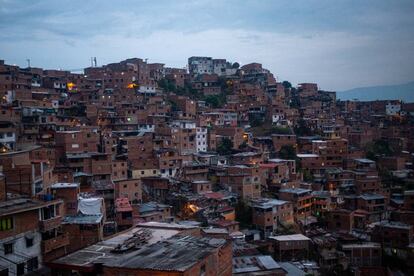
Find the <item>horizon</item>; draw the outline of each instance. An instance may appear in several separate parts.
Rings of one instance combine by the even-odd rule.
[[[414,7],[413,1],[334,1],[284,2],[267,1],[261,2],[247,1],[242,4],[234,1],[221,2],[215,1],[179,1],[172,3],[161,1],[154,3],[123,1],[119,3],[69,1],[66,5],[77,7],[73,10],[63,8],[66,4],[49,1],[35,2],[0,0],[0,54],[7,63],[25,67],[27,58],[31,60],[31,67],[73,69],[88,67],[91,57],[97,57],[99,65],[115,62],[131,57],[149,58],[149,62],[161,62],[170,67],[185,67],[189,56],[209,56],[243,64],[258,62],[273,73],[279,81],[287,80],[292,83],[309,82],[317,83],[324,90],[341,91],[362,87],[403,84],[411,81],[414,74],[414,18],[412,14]]]

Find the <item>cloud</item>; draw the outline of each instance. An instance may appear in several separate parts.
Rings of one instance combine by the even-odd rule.
[[[30,57],[33,65],[52,68],[78,68],[89,65],[90,56],[96,56],[99,63],[115,62],[128,57],[139,57],[173,66],[184,67],[190,55],[206,55],[244,63],[261,62],[282,80],[286,79],[295,82],[311,81],[320,83],[322,88],[336,90],[365,85],[394,83],[410,81],[414,73],[414,30],[413,5],[412,1],[348,1],[277,1],[244,1],[241,5],[240,1],[158,1],[151,3],[144,1],[120,1],[116,3],[104,1],[12,1],[0,0],[0,57],[11,63],[25,65],[25,59]]]

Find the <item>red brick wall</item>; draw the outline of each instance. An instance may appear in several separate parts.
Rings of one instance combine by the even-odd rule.
[[[1,231],[0,234],[0,239],[3,239],[8,237],[17,235],[25,232],[34,230],[38,228],[39,214],[38,208],[37,210],[27,211],[29,212],[24,212],[12,215],[14,222],[14,228],[10,230],[6,231]]]

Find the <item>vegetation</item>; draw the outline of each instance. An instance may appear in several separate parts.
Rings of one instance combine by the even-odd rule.
[[[240,228],[247,228],[251,227],[252,217],[252,209],[244,200],[240,199],[235,207],[236,219],[240,224]]]
[[[205,102],[214,108],[219,108],[224,106],[227,102],[226,95],[225,93],[221,93],[218,95],[212,95],[206,96],[202,93],[196,89],[192,88],[190,84],[185,84],[184,87],[180,87],[176,86],[174,82],[171,81],[164,78],[158,82],[158,86],[167,92],[171,92],[181,96],[185,96],[190,98],[194,100],[200,100],[207,101]],[[222,88],[223,92],[227,88]],[[225,86],[225,81],[224,84]]]
[[[366,148],[366,157],[372,160],[373,160],[377,161],[379,156],[391,156],[394,152],[394,151],[390,146],[387,140],[376,140],[371,143],[368,144]]]
[[[292,129],[284,127],[274,126],[272,124],[268,122],[264,122],[264,123],[257,125],[250,125],[253,127],[249,130],[255,135],[253,136],[269,136],[273,134],[293,134]]]
[[[217,152],[221,155],[228,155],[232,153],[233,146],[233,142],[228,138],[224,138],[217,147]]]
[[[280,158],[290,160],[295,160],[296,158],[296,152],[295,148],[291,145],[283,145],[279,153]]]
[[[204,98],[205,102],[210,106],[214,108],[218,108],[223,107],[226,103],[226,98],[224,94],[222,93],[218,95],[211,95]]]
[[[311,174],[308,170],[304,170],[303,173],[303,180],[307,182],[309,181],[309,182],[313,181],[313,174]]]
[[[294,131],[296,135],[301,136],[308,136],[312,135],[312,133],[311,129],[307,126],[306,122],[302,119],[301,118],[298,122],[298,125],[294,127]]]
[[[253,119],[249,119],[249,122],[250,126],[255,127],[259,127],[263,125],[264,123],[264,121],[259,118],[255,117],[251,118]]]
[[[288,81],[283,81],[282,84],[286,90],[287,89],[288,89],[292,88],[292,84]]]

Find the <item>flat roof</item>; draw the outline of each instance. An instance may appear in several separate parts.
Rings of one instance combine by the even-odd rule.
[[[274,199],[264,199],[266,198],[255,201],[252,202],[252,207],[261,208],[266,208],[264,209],[270,208],[288,203],[290,202],[282,200]]]
[[[303,194],[312,192],[313,191],[309,189],[297,188],[287,188],[279,190],[279,194],[281,192],[288,193]]]
[[[145,222],[143,223],[138,223],[137,225],[138,227],[156,229],[169,229],[182,230],[193,229],[198,228],[198,225],[184,224],[173,223],[155,222]]]
[[[297,157],[302,158],[315,158],[320,156],[317,154],[297,154]]]
[[[375,161],[365,158],[354,158],[355,161],[362,163],[371,164],[375,163]]]
[[[281,267],[271,256],[267,255],[257,255],[253,256],[242,256],[233,258],[233,274],[242,273],[266,271],[270,271],[276,269],[281,269]]]
[[[271,236],[268,238],[273,239],[279,241],[310,241],[310,238],[307,237],[301,234],[294,234],[290,235],[287,235]]]
[[[125,258],[130,254],[124,253],[125,254],[114,253],[113,250],[127,243],[135,238],[146,237],[145,244],[153,244],[173,236],[179,233],[179,230],[165,229],[145,229],[140,227],[136,227],[125,232],[119,233],[93,245],[79,250],[51,262],[58,267],[62,265],[68,265],[80,267],[90,267],[97,263],[104,263],[110,260],[120,258]],[[135,249],[139,251],[139,248]]]
[[[0,203],[0,216],[4,216],[23,212],[39,209],[45,206],[48,206],[55,203],[59,203],[63,202],[62,200],[44,201],[37,200],[28,198],[17,198],[13,199],[9,199]]]
[[[55,189],[66,188],[75,188],[79,187],[79,183],[56,183],[51,185],[51,188]]]
[[[386,198],[382,195],[378,194],[362,194],[361,196],[360,194],[360,198],[361,198],[365,200],[371,200],[380,199],[384,199]]]
[[[101,214],[91,215],[77,214],[79,215],[69,216],[65,216],[62,222],[62,224],[98,224],[102,221],[103,215]]]
[[[380,243],[370,242],[363,242],[365,243],[360,243],[346,244],[342,245],[342,249],[362,248],[380,248],[381,246],[381,244]]]
[[[229,233],[226,229],[222,228],[206,228],[202,229],[202,232],[209,234],[229,234]]]
[[[131,269],[156,270],[163,271],[175,271],[184,272],[206,257],[214,252],[219,248],[227,243],[226,239],[206,238],[202,238],[191,236],[174,236],[166,240],[143,247],[143,248],[132,253],[128,257],[120,258],[115,258],[103,264],[104,266],[113,267],[119,267]]]

